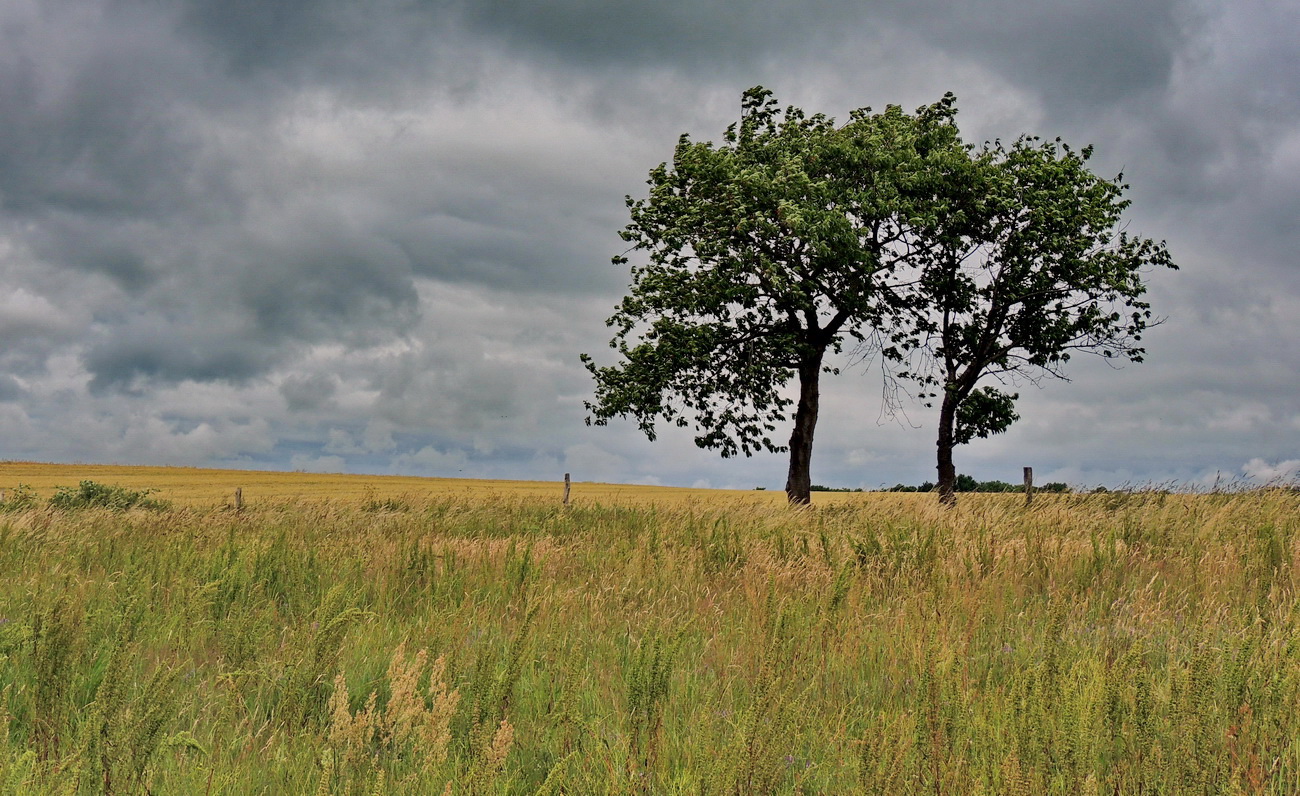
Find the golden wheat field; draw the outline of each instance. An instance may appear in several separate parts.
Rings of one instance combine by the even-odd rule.
[[[246,505],[257,501],[342,500],[404,498],[422,500],[437,498],[498,496],[513,499],[563,499],[562,473],[555,481],[490,480],[214,469],[180,467],[0,462],[0,489],[13,489],[22,483],[44,494],[88,480],[135,489],[157,489],[156,497],[180,506],[207,507],[233,504],[235,489],[240,488]],[[781,490],[749,491],[615,484],[575,481],[571,490],[571,502],[666,504],[703,501],[757,505],[783,504],[786,498]],[[856,499],[850,493],[818,493],[819,502],[832,503]]]

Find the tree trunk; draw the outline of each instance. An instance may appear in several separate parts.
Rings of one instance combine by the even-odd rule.
[[[810,466],[814,433],[819,407],[819,379],[821,371],[821,353],[799,366],[800,395],[795,416],[794,428],[789,443],[790,458],[787,482],[785,487],[789,503],[795,505],[808,505],[811,501],[811,489]]]
[[[946,390],[941,407],[937,445],[938,490],[940,503],[948,507],[954,507],[957,501],[955,491],[956,472],[953,457],[956,411],[959,400],[954,392]]]

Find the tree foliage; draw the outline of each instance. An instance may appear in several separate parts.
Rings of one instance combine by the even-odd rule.
[[[875,346],[893,358],[901,357],[916,341],[894,320],[909,301],[898,274],[921,266],[917,230],[942,185],[935,164],[958,144],[952,95],[911,115],[892,105],[880,114],[858,109],[842,127],[823,114],[808,116],[795,107],[780,110],[770,91],[757,87],[744,93],[741,120],[727,129],[721,146],[680,137],[672,159],[650,171],[648,199],[626,198],[631,220],[621,234],[631,248],[613,260],[618,266],[632,263],[632,288],[609,321],[621,363],[604,367],[583,356],[596,381],[596,399],[588,403],[589,421],[602,426],[614,417],[631,416],[652,440],[659,419],[696,430],[696,444],[729,455],[789,451],[791,460],[787,491],[793,502],[807,502],[811,484],[808,470],[818,409],[819,380],[827,353],[840,353],[847,341]],[[793,406],[795,423],[788,444],[777,437],[778,425],[788,420]],[[798,398],[785,388],[798,376]]]
[[[1130,235],[1122,229],[1122,213],[1129,205],[1121,175],[1109,181],[1088,169],[1091,147],[1076,151],[1061,142],[1022,137],[1009,147],[996,141],[953,161],[949,187],[934,216],[933,241],[918,287],[919,329],[929,338],[930,367],[913,374],[924,385],[938,389],[927,396],[940,399],[938,466],[940,495],[951,503],[955,476],[951,447],[1003,431],[1019,418],[1013,407],[1018,395],[978,384],[981,379],[1007,380],[1048,376],[1064,378],[1063,367],[1077,351],[1118,360],[1143,361],[1142,335],[1155,320],[1145,296],[1145,274],[1155,267],[1175,267],[1164,243]]]
[[[1092,151],[1030,137],[973,147],[961,142],[952,94],[909,115],[894,105],[879,113],[860,108],[844,124],[791,107],[782,110],[762,87],[744,92],[740,121],[727,128],[721,145],[680,137],[671,161],[650,170],[648,198],[626,200],[631,220],[621,234],[630,247],[613,262],[631,268],[631,289],[609,320],[620,361],[605,367],[582,355],[597,384],[587,420],[601,426],[616,417],[632,417],[651,440],[659,420],[694,429],[696,444],[727,457],[767,450],[791,455],[786,490],[793,503],[809,502],[811,449],[819,410],[819,378],[837,370],[827,359],[849,347],[877,355],[888,373],[917,383],[923,400],[939,400],[938,489],[948,503],[956,490],[952,447],[1002,432],[1018,419],[1013,405],[1019,394],[985,382],[1060,376],[1072,353],[1082,350],[1113,359],[1142,360],[1141,335],[1153,321],[1143,275],[1153,267],[1175,267],[1164,245],[1121,230],[1125,184],[1093,175],[1087,164]],[[779,436],[780,425],[794,419],[788,442]]]

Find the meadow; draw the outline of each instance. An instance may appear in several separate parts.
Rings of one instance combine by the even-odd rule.
[[[812,509],[789,510],[774,493],[716,493],[575,485],[573,505],[562,507],[557,483],[535,488],[265,473],[266,483],[204,471],[112,472],[69,467],[43,480],[0,464],[0,656],[0,794],[753,794],[776,793],[1192,794],[1300,792],[1300,606],[1296,599],[1300,494],[1285,488],[1222,494],[1115,493],[1090,495],[968,496],[951,512],[925,494],[815,495]],[[160,489],[155,509],[51,508],[53,485],[75,486],[78,478]],[[227,499],[236,479],[250,498],[237,513]],[[294,479],[330,482],[318,492],[293,490]],[[14,500],[20,480],[36,498]]]

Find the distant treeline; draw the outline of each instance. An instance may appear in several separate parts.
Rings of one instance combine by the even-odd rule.
[[[955,488],[956,492],[991,493],[1014,492],[1022,492],[1024,488],[1023,484],[1014,484],[997,480],[985,481],[981,482],[968,475],[960,474],[956,477]],[[885,491],[891,492],[929,492],[937,488],[933,482],[927,481],[918,486],[898,484]],[[1067,493],[1071,491],[1067,484],[1060,482],[1053,482],[1034,487],[1035,491],[1053,493]]]
[[[1023,485],[994,480],[981,482],[968,475],[960,474],[955,481],[956,492],[984,493],[1023,492]],[[879,491],[894,492],[931,492],[937,488],[935,483],[927,481],[918,486],[901,484]],[[1072,491],[1067,484],[1060,482],[1054,482],[1034,487],[1036,492],[1067,493]],[[810,487],[812,492],[851,492],[860,493],[868,490],[860,488],[834,487],[814,484]],[[1100,491],[1106,491],[1102,487]]]

